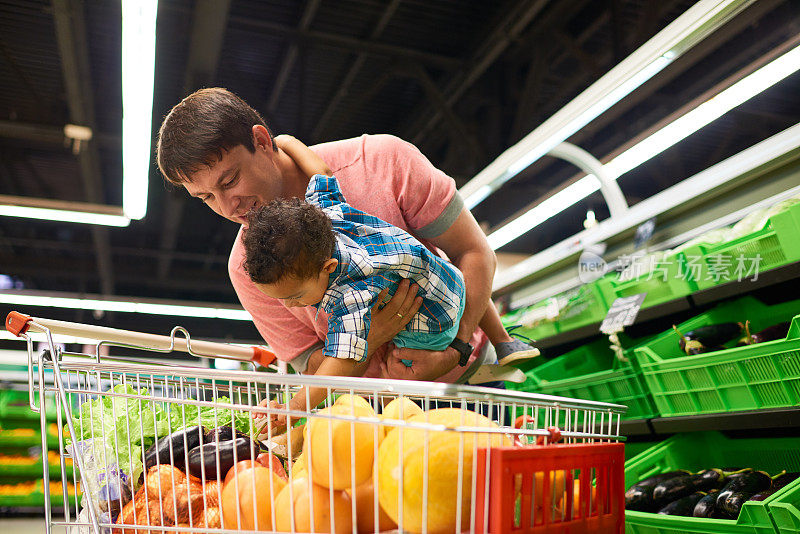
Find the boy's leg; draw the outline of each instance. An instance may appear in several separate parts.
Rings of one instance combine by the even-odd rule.
[[[480,328],[484,331],[497,352],[498,362],[502,364],[521,359],[527,359],[539,355],[539,351],[524,341],[514,338],[513,339],[503,325],[498,312],[493,302],[490,300],[485,312],[479,323]]]

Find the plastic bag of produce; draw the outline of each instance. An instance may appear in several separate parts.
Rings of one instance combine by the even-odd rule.
[[[80,523],[70,527],[67,534],[93,534],[93,529],[89,526],[91,522],[88,508],[84,508],[77,518],[76,523]],[[110,523],[110,516],[108,513],[104,513],[98,518],[101,523]],[[100,534],[111,534],[111,529],[100,527]]]
[[[776,214],[781,212],[800,202],[800,198],[794,197],[779,202],[767,208],[761,208],[749,214],[733,226],[731,234],[731,239],[735,239],[763,229],[769,218]]]
[[[731,227],[723,227],[706,232],[686,242],[674,249],[674,252],[680,252],[692,246],[702,244],[711,245],[724,242],[731,240]]]
[[[132,499],[133,493],[131,478],[114,463],[107,463],[111,461],[108,456],[102,439],[96,439],[76,442],[66,447],[68,454],[74,458],[79,453],[82,464],[81,479],[84,495],[80,504],[85,509],[89,503],[86,493],[90,494],[94,503],[97,507],[96,512],[98,516],[105,514],[110,517],[111,521],[115,521],[123,506]]]

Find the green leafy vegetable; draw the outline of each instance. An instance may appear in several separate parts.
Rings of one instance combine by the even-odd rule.
[[[116,464],[136,481],[143,468],[142,460],[143,452],[155,442],[156,436],[163,437],[174,431],[200,424],[210,429],[219,426],[231,426],[250,435],[254,434],[254,427],[248,413],[244,411],[220,406],[201,406],[165,402],[151,398],[147,389],[136,390],[130,386],[119,384],[98,398],[83,402],[72,419],[76,435],[71,439],[67,438],[67,443],[85,441],[83,449],[90,448],[93,457],[108,466]],[[215,405],[231,404],[230,398],[219,397],[214,400]]]

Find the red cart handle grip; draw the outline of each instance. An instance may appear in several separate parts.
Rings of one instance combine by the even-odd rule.
[[[32,318],[31,317],[15,311],[10,311],[6,318],[5,324],[6,330],[17,336],[19,336],[27,331]]]
[[[276,355],[272,352],[262,347],[254,346],[252,347],[253,353],[252,361],[266,367],[272,363],[276,360]]]

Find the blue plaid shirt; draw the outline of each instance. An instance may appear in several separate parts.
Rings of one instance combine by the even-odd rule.
[[[334,256],[339,264],[330,276],[329,286],[318,306],[329,314],[328,329],[324,351],[325,356],[363,361],[367,354],[367,337],[370,326],[371,309],[380,291],[387,287],[393,295],[401,279],[406,278],[418,284],[423,301],[419,311],[404,328],[410,332],[439,333],[454,327],[465,291],[464,281],[461,272],[453,265],[435,255],[407,232],[354,208],[346,203],[335,178],[319,174],[312,177],[305,194],[306,201],[321,208],[331,219],[336,238]]]

